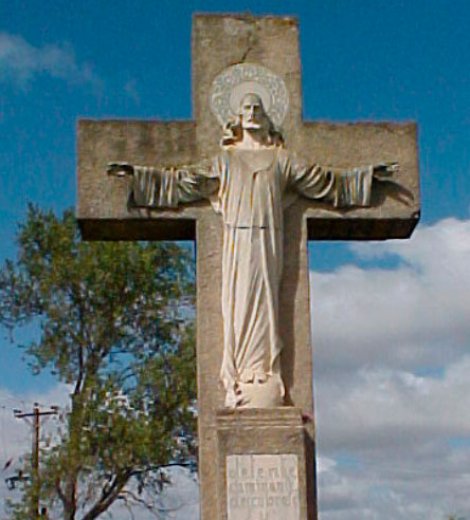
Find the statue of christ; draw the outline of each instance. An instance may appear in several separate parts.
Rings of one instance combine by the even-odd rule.
[[[132,202],[136,207],[157,208],[175,208],[180,204],[208,198],[223,220],[222,310],[224,337],[223,358],[220,375],[226,394],[226,407],[246,407],[269,408],[283,405],[285,393],[281,370],[280,358],[282,343],[279,333],[279,290],[283,268],[283,211],[298,195],[330,203],[335,207],[368,206],[374,178],[387,177],[399,168],[396,163],[361,167],[345,172],[335,172],[316,165],[308,165],[298,160],[285,149],[281,133],[277,131],[264,106],[262,97],[252,91],[242,96],[237,115],[226,124],[219,154],[210,162],[170,169],[132,165],[125,163],[109,163],[108,174],[132,176],[131,194]]]

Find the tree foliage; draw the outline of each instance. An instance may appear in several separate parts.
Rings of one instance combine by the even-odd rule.
[[[68,520],[91,520],[108,510],[117,498],[136,497],[149,483],[161,487],[166,481],[155,468],[193,458],[195,453],[195,369],[192,321],[193,297],[193,264],[190,253],[175,244],[162,242],[144,243],[128,242],[91,243],[81,241],[76,221],[71,210],[59,217],[30,206],[26,221],[19,227],[18,238],[19,255],[16,262],[7,261],[0,272],[0,322],[12,331],[33,322],[40,328],[38,338],[23,346],[33,372],[51,370],[61,381],[70,385],[70,401],[64,426],[55,441],[55,449],[42,453],[39,486],[40,502],[53,510],[62,510],[61,517]],[[17,503],[15,517],[30,517],[26,506]],[[25,497],[34,491],[34,483],[25,486]]]

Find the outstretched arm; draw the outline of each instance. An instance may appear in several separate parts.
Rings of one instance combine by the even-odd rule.
[[[381,181],[390,179],[399,169],[398,163],[394,162],[366,166],[342,170],[331,168],[323,168],[317,165],[307,166],[303,163],[293,161],[290,166],[290,184],[299,194],[312,199],[320,199],[330,203],[335,207],[369,206],[373,188],[374,180]]]
[[[179,204],[192,202],[208,198],[218,190],[218,176],[209,163],[203,163],[175,168],[159,168],[133,165],[124,162],[108,163],[107,174],[119,177],[132,176],[131,191],[131,200],[136,207],[159,208],[176,208]]]

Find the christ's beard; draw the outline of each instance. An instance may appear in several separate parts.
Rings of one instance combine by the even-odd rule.
[[[253,121],[245,121],[242,126],[243,129],[246,130],[260,130],[264,127],[263,126],[261,123]]]

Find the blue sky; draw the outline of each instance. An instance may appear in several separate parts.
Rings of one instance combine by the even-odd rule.
[[[313,316],[320,457],[320,507],[324,520],[392,518],[422,519],[441,518],[444,511],[470,515],[470,501],[466,498],[470,477],[468,473],[470,425],[463,417],[469,388],[463,367],[470,366],[470,307],[468,265],[470,258],[470,3],[466,0],[448,0],[202,1],[82,1],[71,4],[65,1],[9,1],[0,2],[0,261],[15,255],[14,234],[29,201],[60,211],[75,204],[76,121],[79,117],[102,118],[191,119],[191,20],[194,12],[243,12],[297,15],[300,21],[305,119],[341,121],[381,120],[418,121],[423,219],[412,241],[380,244],[313,244],[310,249],[314,301]],[[40,394],[46,402],[60,391],[51,377],[31,378],[17,350],[0,337],[0,407]],[[401,451],[386,432],[406,430]],[[0,455],[10,453],[9,437],[3,429],[0,433]],[[408,461],[402,472],[386,464],[387,459]],[[330,318],[333,307],[342,311],[341,327]],[[440,492],[428,482],[432,472]],[[411,473],[417,483],[405,486]],[[441,466],[436,465],[436,453],[441,457]],[[431,498],[424,490],[433,489]]]

